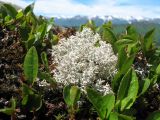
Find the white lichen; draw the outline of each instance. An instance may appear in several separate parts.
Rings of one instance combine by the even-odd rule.
[[[75,36],[71,36],[67,39],[61,39],[57,45],[53,46],[53,53],[52,51],[53,58],[53,62],[56,66],[56,69],[52,72],[54,72],[54,76],[57,82],[63,85],[72,84],[79,86],[82,90],[85,90],[85,87],[89,85],[96,89],[104,94],[110,93],[111,91],[110,85],[108,84],[109,80],[110,77],[114,75],[116,69],[117,57],[114,53],[110,44],[106,44],[101,38],[99,34],[95,34],[88,28],[84,28],[82,32],[77,32]]]

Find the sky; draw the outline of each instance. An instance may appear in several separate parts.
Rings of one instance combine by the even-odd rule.
[[[80,15],[92,17],[97,16],[109,16],[127,18],[133,17],[141,19],[142,17],[151,18],[160,18],[160,0],[2,0],[0,1],[10,2],[18,5],[22,7],[24,7],[32,3],[33,2],[35,2],[35,6],[34,11],[37,15],[43,15],[47,17],[71,17],[73,16]]]

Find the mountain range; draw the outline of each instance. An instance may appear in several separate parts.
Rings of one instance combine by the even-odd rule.
[[[97,26],[101,25],[106,22],[111,21],[112,21],[113,25],[113,32],[118,35],[118,34],[125,33],[125,29],[129,24],[134,25],[138,32],[139,33],[143,35],[150,30],[154,28],[155,28],[155,32],[154,39],[158,45],[159,43],[160,45],[160,18],[147,18],[143,17],[135,18],[131,16],[129,17],[123,18],[119,17],[107,16],[101,17],[97,16],[93,17],[82,16],[78,15],[79,16],[69,17],[54,17],[54,20],[55,24],[60,26],[67,27],[74,27],[78,28],[80,25],[84,24],[89,20],[93,20]]]
[[[130,24],[139,23],[143,22],[151,24],[152,23],[156,24],[160,24],[160,18],[147,18],[143,17],[135,18],[131,16],[126,17],[124,18],[120,17],[106,16],[101,16],[103,17],[98,16],[92,17],[84,16],[76,15],[78,16],[70,17],[54,17],[55,22],[57,25],[69,27],[75,26],[79,26],[86,23],[89,20],[93,20],[96,24],[98,26],[106,22],[111,21],[112,21],[112,23],[116,25],[123,24],[123,25],[126,24]]]

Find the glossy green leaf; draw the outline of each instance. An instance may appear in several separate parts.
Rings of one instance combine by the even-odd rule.
[[[156,74],[160,75],[160,63],[156,69]]]
[[[117,40],[116,36],[115,35],[111,30],[111,29],[104,25],[103,28],[103,33],[102,38],[106,41],[112,44],[113,46],[114,44]]]
[[[118,69],[122,69],[123,63],[124,65],[126,58],[127,60],[127,54],[124,47],[120,49],[118,53],[118,62],[117,66],[118,64]]]
[[[129,57],[125,60],[124,59],[124,64],[122,66],[120,70],[122,74],[125,74],[131,66],[132,65],[135,58],[135,55],[132,55]]]
[[[22,41],[27,41],[29,37],[29,32],[30,34],[31,29],[27,24],[25,20],[21,25],[19,29],[20,36],[22,39]]]
[[[118,71],[117,74],[116,74],[111,82],[111,85],[114,92],[117,93],[119,86],[120,83],[123,77],[123,73],[122,75],[120,71]]]
[[[37,91],[25,84],[22,84],[22,89],[21,87],[22,91],[22,95],[23,97],[22,101],[22,105],[25,105],[23,106],[27,105],[28,102],[30,98],[28,97],[33,95],[35,95],[33,94]]]
[[[131,75],[132,71],[130,68],[128,71],[122,79],[120,84],[119,87],[117,97],[118,100],[121,100],[126,97],[126,96],[128,92],[129,87],[131,79]]]
[[[47,54],[44,52],[42,52],[41,55],[41,59],[43,63],[43,65],[44,65],[47,72],[49,72],[49,68],[48,63]]]
[[[154,33],[155,29],[153,29],[151,30],[145,34],[144,39],[145,48],[146,52],[149,51],[149,50],[152,46],[153,45]]]
[[[26,105],[25,103],[25,108],[30,111],[32,112],[36,111],[40,109],[42,105],[42,99],[40,95],[36,94],[31,94],[33,95],[28,95],[28,99]]]
[[[111,111],[109,118],[109,120],[119,120],[118,117],[118,115],[116,113],[112,112]]]
[[[38,57],[37,52],[35,47],[34,46],[30,48],[25,57],[24,64],[24,73],[28,83],[31,84],[33,84],[36,79],[38,71]]]
[[[78,87],[74,86],[72,86],[70,90],[70,100],[73,106],[74,105],[75,105],[79,99],[80,97],[80,89]]]
[[[34,7],[35,3],[33,3],[29,5],[24,9],[24,14],[27,14],[29,12],[33,12]]]
[[[1,17],[4,19],[7,15],[7,13],[6,8],[2,5],[1,4],[0,9]]]
[[[40,25],[39,25],[37,29],[36,37],[36,41],[40,40],[42,43],[42,41],[46,34],[47,30],[47,25],[48,24],[44,23]]]
[[[52,18],[48,21],[50,22],[48,23],[46,32],[49,32],[53,26],[54,18]]]
[[[16,19],[21,19],[23,16],[23,11],[21,10],[19,10],[16,16]]]
[[[77,86],[73,86],[69,85],[65,87],[63,91],[63,97],[66,103],[69,107],[74,106],[76,104],[80,97],[80,90]]]
[[[38,19],[37,18],[33,12],[28,12],[26,15],[26,22],[28,23],[32,23],[32,26],[35,30],[35,26],[36,27],[38,23]]]
[[[160,120],[160,111],[156,111],[152,113],[147,117],[147,119],[145,120]]]
[[[23,96],[35,94],[34,93],[35,90],[34,89],[29,87],[28,85],[24,84],[22,84],[22,94]]]
[[[117,41],[116,40],[116,45],[119,46],[124,46],[135,43],[135,41],[128,39],[121,39]]]
[[[137,41],[139,36],[137,32],[135,27],[130,25],[126,28],[127,32],[127,36],[128,34],[133,40]]]
[[[11,115],[15,112],[16,108],[16,101],[13,97],[11,100],[11,107],[9,108],[0,109],[0,112],[4,113],[8,115]]]
[[[131,37],[133,36],[128,35],[124,35],[123,34],[122,39],[124,39],[135,40]]]
[[[139,96],[145,93],[149,87],[151,82],[150,83],[150,79],[147,78],[141,81],[139,82],[141,82],[140,85],[140,89],[139,92],[140,90]]]
[[[140,43],[136,42],[132,44],[129,44],[127,48],[127,52],[130,56],[131,55],[135,54],[141,49],[138,44]]]
[[[126,97],[121,101],[121,111],[123,111],[125,109],[130,109],[130,108],[133,104],[135,101],[137,97],[139,86],[138,79],[136,74],[134,70],[132,70],[132,74],[130,84],[129,85],[129,89],[127,90],[126,88],[127,93],[128,92]]]
[[[6,3],[2,5],[6,8],[8,14],[13,18],[16,18],[16,16],[18,12],[17,11],[12,5],[8,4],[7,5]]]
[[[154,75],[151,79],[151,84],[154,85],[157,81],[158,79],[158,75]]]
[[[58,84],[56,84],[56,80],[52,77],[50,73],[44,72],[39,72],[38,75],[39,78],[43,80],[45,79],[46,81],[50,83],[52,87],[54,87]]]
[[[6,25],[10,27],[14,27],[10,24],[12,24],[14,20],[10,17],[12,16],[8,16],[8,15],[4,18],[5,24]]]
[[[96,30],[96,25],[94,21],[92,20],[88,20],[87,25],[86,23],[86,27],[91,28],[91,31],[92,29],[94,33]]]
[[[30,95],[27,95],[23,96],[23,98],[21,103],[23,104],[21,105],[26,105],[28,101],[28,96]]]
[[[35,38],[34,37],[25,42],[27,44],[25,44],[27,49],[29,49],[33,46],[35,45],[36,46],[34,43],[35,43]]]
[[[108,118],[110,114],[114,107],[115,101],[115,96],[113,94],[109,94],[104,96],[100,95],[99,93],[95,91],[90,88],[87,88],[87,95],[89,100],[93,105],[96,109],[101,119],[104,120]]]
[[[119,117],[119,119],[117,120],[136,120],[134,117],[125,115],[123,114],[119,114],[117,113]]]

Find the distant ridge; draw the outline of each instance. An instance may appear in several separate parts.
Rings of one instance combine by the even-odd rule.
[[[154,28],[156,29],[155,33],[154,37],[155,36],[154,40],[158,42],[160,45],[160,18],[145,18],[141,17],[139,18],[129,17],[123,18],[119,17],[107,16],[101,17],[97,16],[93,17],[81,16],[76,16],[72,17],[54,17],[55,24],[60,26],[67,27],[74,27],[78,28],[80,25],[85,24],[88,20],[93,19],[97,26],[99,26],[106,22],[111,21],[112,21],[114,27],[113,28],[114,33],[117,34],[125,33],[125,29],[127,25],[131,24],[135,26],[138,32],[143,35],[150,30]]]
[[[113,24],[130,24],[140,22],[144,22],[151,23],[160,24],[160,18],[147,18],[143,17],[135,18],[131,16],[129,16],[125,18],[118,17],[108,16],[101,16],[103,17],[98,16],[92,17],[83,16],[77,15],[79,16],[69,17],[53,17],[55,18],[55,22],[57,25],[70,27],[73,26],[79,26],[85,23],[89,20],[91,19],[95,21],[96,25],[98,26],[104,23],[105,22],[112,21]]]

